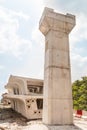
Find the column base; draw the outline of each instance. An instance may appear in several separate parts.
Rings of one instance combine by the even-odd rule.
[[[40,122],[33,122],[35,123],[30,123],[29,128],[29,130],[82,130],[82,129],[74,125],[46,125]]]
[[[60,126],[62,125],[58,126],[46,126],[49,128],[46,130],[81,130],[83,129],[76,127],[78,126],[70,125],[66,125]]]

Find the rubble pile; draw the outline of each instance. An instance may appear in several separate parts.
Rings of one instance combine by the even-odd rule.
[[[0,107],[0,130],[37,130],[35,129],[39,130],[41,127],[41,130],[43,129],[45,130],[45,129],[47,130],[45,126],[42,124],[41,120],[34,120],[32,121],[28,120],[22,116],[20,116],[22,115],[16,112],[10,108],[3,108],[1,109]],[[81,130],[87,130],[87,120],[80,118],[74,117],[74,121],[75,125],[81,128]]]
[[[18,113],[14,111],[10,108],[3,108],[5,109],[0,109],[0,130],[21,130],[23,127],[28,126],[27,123],[29,121]]]

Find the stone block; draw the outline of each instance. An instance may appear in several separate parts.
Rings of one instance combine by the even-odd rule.
[[[63,124],[63,125],[66,124],[73,124],[73,120],[72,113],[73,113],[72,106],[72,100],[70,99],[51,99],[45,98],[44,101],[43,117],[43,123],[47,124],[51,124],[55,125],[60,124],[58,125]],[[49,113],[47,115],[44,113]]]
[[[45,62],[45,68],[50,67],[48,66],[59,68],[63,69],[61,68],[70,68],[69,54],[69,52],[59,50],[55,49],[48,49],[45,56],[46,56],[46,61],[45,59],[46,64]]]
[[[49,69],[45,70],[45,74],[44,89],[44,97],[51,98],[60,98],[65,99],[63,98],[67,99],[65,98],[69,99],[72,99],[72,89],[70,79],[71,81],[70,76],[70,71],[67,69],[53,68],[47,68]]]

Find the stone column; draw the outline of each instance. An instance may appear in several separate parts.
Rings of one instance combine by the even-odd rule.
[[[69,45],[69,34],[75,25],[75,16],[68,14],[65,15],[54,12],[54,10],[53,9],[45,8],[39,24],[39,28],[45,37],[45,57],[44,76],[44,93],[43,112],[43,123],[47,124],[56,125],[61,124],[59,125],[69,124],[73,124],[73,114],[72,95],[71,81],[70,66]]]

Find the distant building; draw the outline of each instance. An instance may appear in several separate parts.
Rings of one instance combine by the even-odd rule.
[[[27,78],[23,77],[13,76],[11,75],[7,84],[5,87],[8,91],[8,94],[4,94],[3,96],[4,100],[7,99],[9,99],[11,101],[11,105],[12,109],[13,109],[18,112],[22,114],[22,115],[28,119],[37,119],[42,118],[43,101],[43,80],[35,79]]]
[[[9,99],[3,98],[1,99],[1,103],[5,106],[9,106],[8,105],[10,106],[11,105],[11,101]],[[3,97],[8,94],[6,93],[5,93],[1,95],[3,96],[2,97]]]

